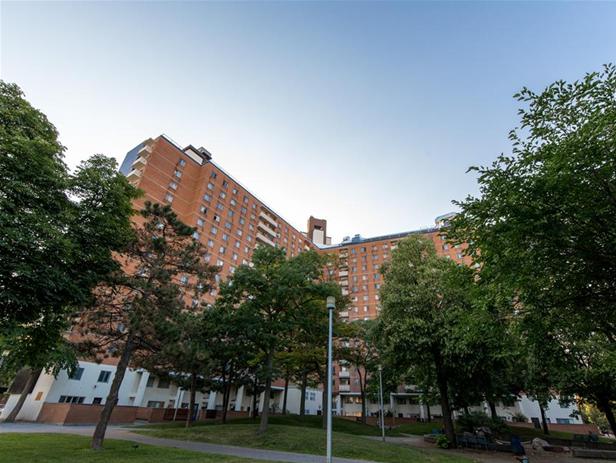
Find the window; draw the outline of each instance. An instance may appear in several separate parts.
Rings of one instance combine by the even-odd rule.
[[[193,232],[192,236],[195,240],[199,240],[200,239],[200,235],[199,232],[195,231],[196,232]]]
[[[210,182],[208,182],[207,187],[209,190],[213,190],[214,188],[214,184]]]
[[[218,231],[217,227],[213,226],[212,226],[211,230],[211,234],[216,235]]]
[[[205,215],[207,214],[207,207],[203,205],[200,208],[200,212]]]
[[[162,388],[165,389],[169,388],[170,383],[169,379],[165,379],[161,378],[158,383],[158,388]]]
[[[220,192],[219,198],[220,197],[221,199],[225,199],[226,197],[226,193],[224,192]]]
[[[176,190],[178,186],[176,182],[170,182],[169,186],[171,189]]]
[[[69,376],[69,379],[79,381],[83,375],[84,369],[85,368],[79,367],[73,372],[73,374]]]
[[[165,197],[165,200],[170,203],[173,202],[174,197],[173,196],[171,193],[167,193]]]
[[[184,167],[186,165],[186,161],[184,159],[180,159],[179,161],[179,165],[180,167]]]
[[[61,395],[59,399],[59,403],[64,403],[81,404],[85,401],[85,397],[81,396],[69,396]]]
[[[111,375],[111,371],[107,370],[102,370],[101,372],[100,370],[99,376],[97,381],[103,383],[107,383],[109,380]]]
[[[212,179],[216,179],[217,177],[217,173],[213,171],[214,172],[211,172],[210,176]]]
[[[204,220],[202,218],[198,218],[197,221],[197,226],[202,227],[204,226]]]
[[[154,386],[155,378],[154,376],[149,376],[146,384],[147,385],[145,386],[150,388]]]
[[[556,418],[557,424],[571,424],[571,419],[567,418]]]
[[[147,403],[147,407],[154,408],[163,408],[164,406],[164,401],[148,401]]]
[[[178,178],[181,178],[182,174],[183,173],[179,170],[175,170],[174,172],[174,176]]]
[[[43,393],[43,391],[39,391],[39,393],[38,391],[34,400],[37,401],[41,400]]]
[[[225,190],[228,186],[228,182],[225,180],[223,180],[222,185],[224,189],[225,187]]]
[[[92,404],[97,405],[103,404],[102,403],[102,397],[96,397],[94,398],[93,399]]]

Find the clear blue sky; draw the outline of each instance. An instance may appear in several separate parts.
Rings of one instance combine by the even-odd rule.
[[[301,230],[310,214],[327,219],[334,241],[354,232],[367,236],[408,230],[431,224],[435,216],[453,209],[450,201],[476,192],[475,179],[465,172],[469,165],[486,164],[508,148],[507,132],[515,126],[517,103],[510,97],[523,85],[539,90],[556,79],[576,79],[610,61],[616,61],[616,3],[570,2],[438,2],[345,2],[205,3],[113,2],[34,3],[2,1],[0,76],[21,86],[32,103],[45,112],[57,126],[67,150],[67,163],[72,166],[97,151],[118,158],[143,139],[165,133],[180,143],[208,147],[215,161]]]

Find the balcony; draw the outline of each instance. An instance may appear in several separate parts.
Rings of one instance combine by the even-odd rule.
[[[142,174],[142,171],[138,169],[132,169],[127,176],[127,178],[129,182],[133,182],[138,181]]]
[[[132,168],[135,169],[140,169],[144,168],[147,162],[147,158],[146,158],[142,156],[138,156],[134,162],[133,161]]]
[[[339,276],[342,277],[348,276],[348,270],[340,270],[338,273]]]
[[[270,216],[263,211],[260,211],[259,216],[259,217],[263,219],[270,224],[273,228],[275,230],[278,226],[277,222]]]
[[[350,373],[347,369],[346,371],[342,370],[339,373],[339,378],[350,378]]]
[[[348,289],[344,288],[343,289],[342,287],[341,292],[343,296],[349,295],[349,293]]]
[[[341,311],[339,314],[341,318],[348,318],[349,314],[349,312],[347,311]]]
[[[339,392],[350,392],[351,388],[351,386],[347,384],[340,384],[338,388]]]
[[[277,237],[276,236],[276,230],[272,229],[268,222],[259,221],[258,226],[261,230],[268,234],[273,238]]]
[[[145,145],[138,151],[139,156],[142,156],[147,158],[152,152],[152,147],[149,145]]]
[[[261,232],[257,232],[256,237],[256,239],[262,242],[271,246],[275,247],[275,243],[268,237],[262,233]]]

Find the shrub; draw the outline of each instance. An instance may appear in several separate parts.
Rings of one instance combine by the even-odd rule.
[[[458,426],[462,431],[473,432],[480,427],[488,427],[495,433],[499,433],[507,431],[507,425],[501,418],[493,419],[485,413],[479,412],[471,412],[473,413],[461,415],[456,422]]]
[[[444,435],[438,435],[436,439],[436,443],[437,447],[444,449],[448,449],[450,444],[449,439]]]
[[[522,413],[520,412],[516,412],[516,413],[512,415],[512,421],[515,422],[519,422],[524,423],[528,422],[528,418]]]

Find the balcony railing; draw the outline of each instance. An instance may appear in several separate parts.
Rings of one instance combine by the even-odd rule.
[[[340,384],[338,390],[341,392],[350,392],[351,388],[351,386],[347,384]]]
[[[275,243],[268,237],[262,233],[261,232],[257,232],[256,237],[256,239],[262,241],[262,242],[271,246],[275,246]]]
[[[348,370],[346,371],[341,370],[339,373],[339,378],[350,378],[350,372]]]
[[[270,216],[264,212],[262,210],[259,214],[259,217],[264,219],[266,221],[275,229],[279,226],[278,225],[276,221]]]

